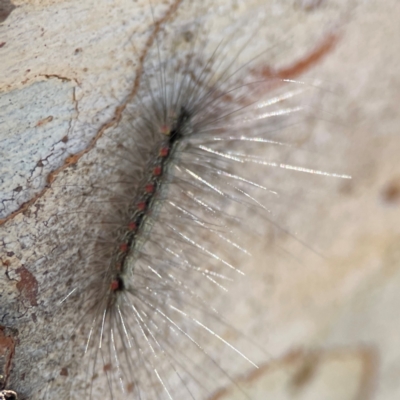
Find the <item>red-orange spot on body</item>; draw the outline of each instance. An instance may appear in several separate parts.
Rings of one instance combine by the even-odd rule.
[[[126,243],[122,243],[119,247],[122,252],[127,252],[128,250],[128,244]]]
[[[160,149],[159,156],[161,157],[165,157],[167,156],[169,152],[169,148],[168,147],[164,147]]]
[[[110,285],[110,289],[113,291],[115,291],[119,289],[119,284],[118,280],[113,280]]]
[[[148,193],[152,193],[154,190],[154,184],[147,184],[145,187],[145,191]]]
[[[155,167],[153,171],[153,175],[157,176],[161,175],[162,171],[162,170],[161,166],[156,166],[158,167]]]
[[[167,125],[161,125],[160,128],[160,133],[164,135],[169,135],[170,133],[170,127]]]
[[[130,222],[128,225],[128,229],[131,231],[135,231],[137,228],[137,224],[134,222]]]
[[[144,202],[139,202],[137,206],[138,210],[140,211],[144,211],[146,208],[146,203]]]

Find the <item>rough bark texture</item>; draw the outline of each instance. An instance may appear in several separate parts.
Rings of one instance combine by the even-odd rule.
[[[320,104],[321,122],[310,124],[317,152],[324,153],[326,169],[352,174],[352,181],[326,183],[297,180],[297,188],[279,219],[286,228],[316,252],[280,233],[271,238],[268,232],[245,245],[253,255],[246,268],[247,277],[230,290],[236,304],[225,304],[226,314],[243,325],[245,332],[263,344],[269,355],[258,359],[263,366],[257,371],[243,370],[241,380],[254,399],[392,400],[400,397],[400,330],[398,312],[400,301],[400,172],[399,153],[400,54],[398,50],[400,4],[397,0],[344,2],[336,1],[224,1],[209,1],[210,19],[215,18],[213,38],[217,43],[229,20],[252,20],[252,9],[264,13],[266,23],[257,33],[255,52],[266,47],[258,42],[278,43],[272,66],[284,76],[310,82],[315,78],[334,87],[334,93]],[[78,161],[92,152],[98,137],[118,122],[122,106],[135,92],[135,77],[151,41],[154,25],[147,1],[64,1],[42,0],[9,2],[0,0],[0,217],[3,223],[0,228],[0,388],[16,390],[27,397],[45,383],[36,377],[40,370],[45,381],[52,373],[63,351],[52,342],[62,328],[57,323],[56,305],[47,300],[59,287],[53,285],[58,272],[54,251],[62,246],[71,231],[51,231],[52,220],[65,206],[61,193],[55,194],[60,174],[71,174]],[[154,2],[154,23],[168,26],[181,3]],[[214,400],[236,399],[235,387],[225,387],[215,394]],[[178,22],[182,33],[195,16],[189,12]],[[246,23],[248,32],[255,28]]]

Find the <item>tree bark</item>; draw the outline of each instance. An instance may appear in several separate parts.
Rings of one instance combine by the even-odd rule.
[[[82,183],[74,170],[81,159],[91,156],[98,160],[99,154],[91,155],[99,137],[119,123],[122,106],[135,94],[135,79],[158,27],[172,30],[178,46],[201,13],[211,23],[208,33],[211,41],[218,43],[227,33],[231,24],[243,21],[244,36],[254,31],[253,20],[266,20],[246,50],[256,54],[274,44],[272,61],[264,65],[284,77],[306,82],[316,79],[335,90],[315,106],[321,119],[306,126],[313,133],[312,146],[330,171],[348,173],[354,178],[350,181],[319,182],[300,177],[290,185],[303,188],[289,198],[279,221],[290,232],[298,235],[299,243],[280,233],[271,239],[269,230],[245,245],[253,255],[245,267],[247,276],[244,282],[235,283],[229,293],[230,299],[241,299],[238,306],[222,305],[223,314],[242,325],[247,335],[262,343],[270,356],[260,357],[261,370],[243,369],[240,380],[254,399],[299,398],[332,400],[391,399],[400,397],[400,385],[396,373],[400,367],[399,319],[400,285],[400,162],[399,115],[397,106],[400,102],[399,53],[398,49],[400,4],[396,0],[360,2],[332,1],[205,1],[202,7],[189,6],[179,0],[161,1],[85,1],[24,0],[0,1],[0,266],[0,389],[15,390],[22,399],[33,399],[46,385],[64,350],[55,340],[63,328],[57,320],[58,305],[49,301],[61,286],[53,284],[60,273],[60,256],[66,260],[75,250],[67,245],[73,238],[72,225],[56,226],[56,217],[68,208],[60,188]],[[215,394],[215,399],[236,399],[235,387],[227,385]]]

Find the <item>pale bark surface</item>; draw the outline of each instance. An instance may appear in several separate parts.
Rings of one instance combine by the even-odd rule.
[[[281,232],[275,235],[261,230],[265,237],[254,236],[244,245],[254,255],[245,267],[246,279],[232,286],[230,293],[232,303],[221,304],[227,316],[243,325],[245,333],[263,344],[269,355],[259,355],[260,371],[242,370],[240,378],[253,399],[391,400],[400,397],[400,328],[398,314],[400,303],[400,171],[399,154],[400,54],[398,50],[400,3],[395,0],[354,1],[351,5],[344,1],[209,1],[209,19],[215,20],[211,37],[217,44],[232,21],[252,21],[254,10],[266,21],[247,50],[256,53],[277,42],[272,65],[278,69],[301,64],[300,60],[334,36],[335,45],[295,79],[311,82],[317,78],[326,87],[333,88],[333,95],[321,96],[321,121],[308,127],[315,142],[313,147],[322,154],[325,169],[353,175],[351,181],[313,181],[300,177],[278,220],[316,253]],[[135,77],[154,27],[148,1],[56,1],[52,0],[14,1],[15,9],[6,1],[0,1],[0,218],[5,219],[0,230],[0,378],[25,398],[44,384],[37,376],[50,377],[63,353],[54,339],[63,327],[57,323],[57,307],[49,300],[60,287],[57,283],[59,257],[66,257],[75,250],[57,251],[72,240],[73,224],[57,228],[54,221],[60,210],[68,209],[61,187],[69,182],[82,184],[73,167],[81,157],[88,164],[100,156],[94,152],[94,138],[114,126],[119,116],[119,107],[134,93]],[[178,45],[194,17],[190,9],[175,22],[174,14],[180,2],[154,2],[154,21],[167,25],[174,20]],[[213,398],[223,400],[239,398],[233,386],[221,389]],[[244,22],[245,31],[252,32],[252,23]],[[46,190],[46,182],[54,185]]]

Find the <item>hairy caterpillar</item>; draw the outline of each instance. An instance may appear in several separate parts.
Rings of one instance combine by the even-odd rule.
[[[187,56],[183,64],[170,57],[159,56],[157,45],[149,59],[157,62],[145,64],[136,103],[130,106],[118,129],[107,134],[97,148],[115,156],[91,168],[101,168],[104,185],[79,184],[75,177],[61,196],[77,202],[69,214],[79,214],[81,206],[84,211],[74,224],[60,212],[48,224],[68,226],[74,242],[81,242],[79,254],[63,239],[55,238],[56,253],[48,258],[57,261],[58,269],[50,272],[41,288],[45,291],[56,285],[56,292],[48,296],[48,302],[63,296],[62,304],[79,316],[71,321],[61,317],[52,323],[68,342],[60,376],[63,394],[58,394],[57,384],[47,386],[46,396],[97,398],[103,396],[114,398],[130,395],[139,398],[202,398],[210,396],[223,379],[230,379],[229,366],[211,356],[204,346],[217,347],[221,344],[234,353],[240,352],[219,334],[228,327],[207,300],[229,283],[230,271],[240,271],[230,260],[240,260],[246,248],[240,243],[248,225],[268,209],[259,201],[260,193],[265,192],[270,204],[276,192],[261,183],[264,179],[259,167],[238,171],[234,164],[297,169],[295,165],[277,161],[276,148],[284,147],[285,128],[296,123],[280,117],[294,115],[303,107],[283,107],[305,91],[301,84],[280,91],[281,78],[256,78],[235,64],[244,53],[245,41],[233,57],[225,57],[225,43],[210,49],[199,45],[196,34],[184,52]],[[87,338],[88,352],[83,359],[86,367],[81,378],[74,377],[74,370],[81,362],[82,346],[74,343],[83,337]],[[210,371],[196,371],[196,363],[185,356],[186,346],[207,364]],[[272,150],[268,158],[264,149],[259,155],[253,143],[262,143]],[[261,101],[272,88],[277,89],[273,96]],[[126,307],[128,297],[132,298],[128,315]],[[110,229],[111,225],[119,225],[123,231]],[[145,291],[139,297],[137,285]],[[192,43],[201,51],[191,51]],[[303,167],[304,172],[319,172]],[[141,308],[135,303],[141,296]],[[269,125],[267,130],[264,122],[268,117]],[[130,161],[125,154],[133,155]]]

